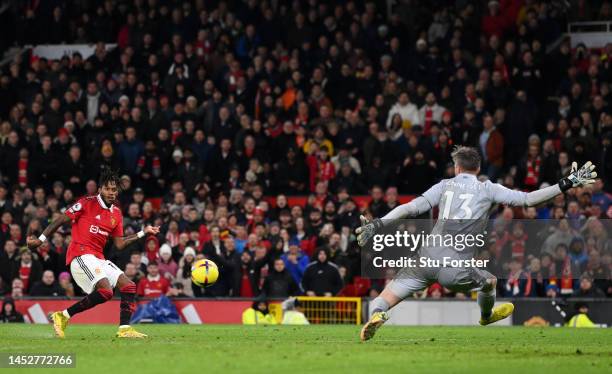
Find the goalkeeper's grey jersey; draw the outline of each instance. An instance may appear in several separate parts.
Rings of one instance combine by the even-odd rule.
[[[450,179],[445,179],[438,183],[422,194],[432,208],[438,205],[438,219],[431,233],[444,235],[449,234],[455,235],[460,234],[481,234],[486,230],[489,213],[493,203],[501,203],[513,206],[521,206],[525,205],[527,193],[511,190],[501,185],[489,181],[481,182],[472,174],[462,173]],[[459,257],[469,257],[473,256],[473,251],[466,248]]]

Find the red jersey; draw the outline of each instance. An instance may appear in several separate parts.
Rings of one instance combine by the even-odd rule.
[[[109,208],[99,195],[82,198],[64,213],[72,219],[72,239],[67,251],[66,260],[68,266],[74,258],[82,255],[89,254],[93,255],[100,259],[104,259],[103,249],[109,237],[118,237],[123,236],[123,220],[121,210],[112,204]]]
[[[149,278],[148,276],[141,279],[140,280],[137,287],[137,294],[142,297],[158,297],[166,294],[169,288],[170,284],[168,280],[164,277],[158,274],[157,277],[153,277]]]

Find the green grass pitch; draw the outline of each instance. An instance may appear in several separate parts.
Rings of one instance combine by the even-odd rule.
[[[359,326],[301,326],[173,325],[139,325],[137,329],[150,335],[147,340],[120,340],[113,337],[117,327],[109,325],[69,325],[65,340],[53,338],[51,325],[0,325],[0,352],[77,353],[77,369],[53,369],[53,372],[82,373],[234,373],[238,372],[283,373],[316,372],[353,373],[489,373],[608,373],[612,372],[612,329],[529,328],[517,327],[406,327],[384,326],[373,340],[363,344],[358,340]],[[42,369],[21,369],[15,373],[40,373]]]

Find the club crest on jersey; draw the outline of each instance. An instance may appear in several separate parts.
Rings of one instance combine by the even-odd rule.
[[[96,274],[100,274],[101,273],[101,269],[100,268],[96,268],[95,270]]]
[[[111,226],[112,226],[114,227],[116,223],[116,221],[114,217],[111,217]]]

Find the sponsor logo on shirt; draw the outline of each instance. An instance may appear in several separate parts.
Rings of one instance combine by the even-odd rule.
[[[100,234],[104,236],[109,236],[109,233],[103,230],[97,226],[95,225],[91,225],[89,229],[89,232],[93,234]]]

